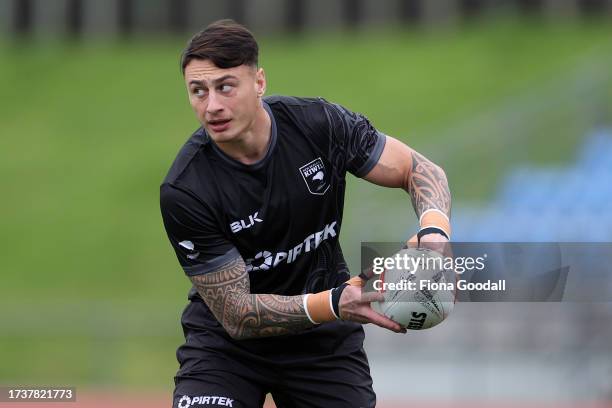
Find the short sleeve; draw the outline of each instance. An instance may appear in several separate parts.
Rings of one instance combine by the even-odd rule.
[[[163,184],[160,189],[160,205],[164,226],[170,242],[185,273],[190,276],[204,274],[215,270],[240,255],[236,248],[223,234],[217,225],[211,209],[192,195],[185,191],[168,184]]]
[[[375,128],[364,115],[350,111],[339,105],[325,102],[324,106],[328,117],[335,141],[343,152],[345,156],[346,170],[357,177],[362,177],[368,174],[377,163],[383,151],[386,139],[386,136]]]

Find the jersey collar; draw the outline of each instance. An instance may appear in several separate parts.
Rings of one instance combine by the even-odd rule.
[[[251,164],[245,164],[232,158],[222,151],[207,134],[206,135],[209,139],[211,145],[214,152],[230,165],[240,169],[253,171],[262,168],[268,161],[272,154],[277,141],[277,128],[275,119],[271,109],[267,102],[262,100],[262,104],[269,116],[271,121],[271,133],[267,151],[263,158],[256,162]],[[202,128],[205,133],[207,132]]]

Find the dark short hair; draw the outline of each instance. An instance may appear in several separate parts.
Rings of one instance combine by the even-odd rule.
[[[257,66],[258,60],[258,45],[252,33],[244,26],[230,19],[224,19],[213,22],[203,30],[192,37],[189,41],[181,57],[181,70],[184,75],[185,68],[192,59],[209,60],[216,66],[220,68],[230,68],[242,65],[246,65]]]

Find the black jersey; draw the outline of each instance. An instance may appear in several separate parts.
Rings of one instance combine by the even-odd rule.
[[[378,161],[385,143],[385,136],[374,128],[365,117],[319,98],[312,99],[274,96],[264,99],[263,105],[271,119],[271,135],[267,154],[257,163],[246,165],[231,158],[221,151],[202,128],[198,129],[181,149],[161,187],[161,210],[166,230],[179,261],[187,275],[206,274],[239,255],[244,259],[249,273],[251,292],[290,295],[313,293],[337,286],[350,277],[341,252],[339,237],[342,220],[347,171],[359,177],[368,173]],[[189,297],[195,301],[199,296],[192,287]]]
[[[367,174],[377,162],[383,149],[385,137],[371,126],[365,117],[320,99],[277,97],[265,98],[264,106],[271,118],[271,136],[267,153],[259,162],[247,166],[225,155],[201,128],[195,132],[179,153],[161,187],[161,208],[166,230],[179,261],[187,275],[205,274],[240,254],[244,258],[250,276],[251,292],[290,295],[318,292],[333,287],[350,277],[336,275],[346,271],[338,239],[341,227],[345,189],[345,177],[347,170],[358,177]]]

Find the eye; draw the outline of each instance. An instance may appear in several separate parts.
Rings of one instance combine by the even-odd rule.
[[[191,93],[197,97],[201,97],[200,98],[205,96],[206,95],[206,91],[204,89],[200,88],[194,88]]]
[[[232,85],[228,84],[222,84],[219,89],[221,93],[227,93],[232,92],[230,91],[234,88]]]

